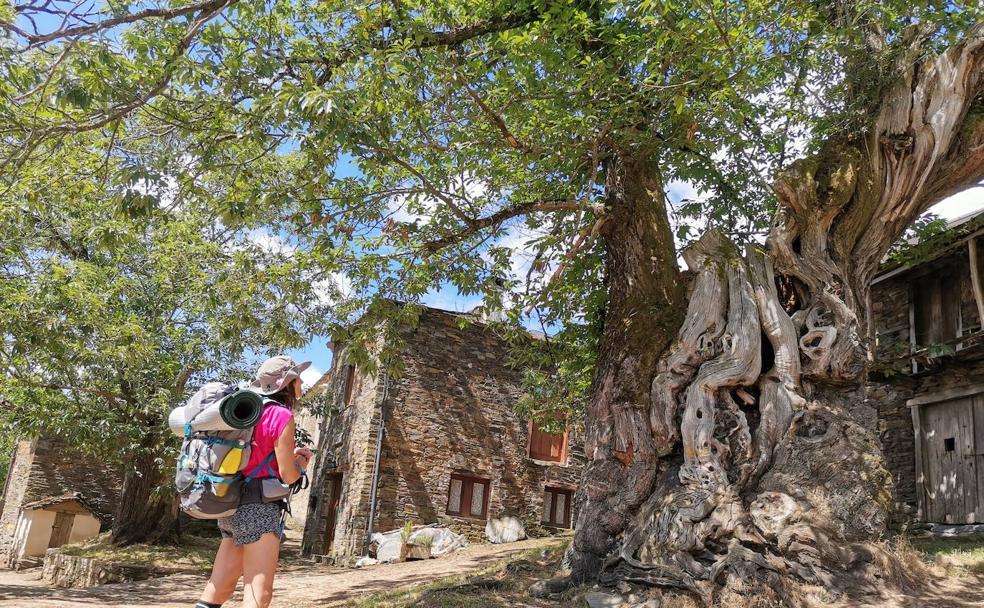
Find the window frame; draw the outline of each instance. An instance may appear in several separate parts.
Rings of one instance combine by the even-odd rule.
[[[455,473],[450,474],[445,509],[446,515],[457,517],[480,520],[487,520],[491,486],[491,480],[468,473]],[[478,483],[484,485],[482,511],[481,515],[473,515],[471,511],[474,483]],[[452,494],[453,480],[461,481],[461,494],[459,498],[459,511],[455,512],[451,511],[450,507]]]
[[[572,529],[572,522],[574,492],[572,489],[559,486],[552,486],[544,485],[543,494],[550,494],[550,515],[551,519],[548,521],[542,521],[542,508],[541,511],[541,525],[548,527],[562,529]],[[556,523],[556,515],[557,505],[556,496],[560,494],[566,495],[565,508],[562,523]]]
[[[354,396],[355,374],[355,366],[352,364],[348,364],[343,367],[344,380],[343,381],[343,391],[342,395],[343,407],[346,407],[350,405]]]
[[[526,449],[527,456],[534,461],[560,465],[566,465],[568,460],[569,450],[569,429],[565,429],[562,434],[563,440],[560,457],[555,460],[549,457],[545,458],[533,454],[532,450],[534,442],[534,434],[538,433],[549,436],[558,436],[562,433],[547,433],[539,429],[533,420],[528,420],[528,439]]]

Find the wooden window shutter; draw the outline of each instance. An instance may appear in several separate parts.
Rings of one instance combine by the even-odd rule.
[[[568,432],[552,434],[541,431],[535,422],[530,422],[529,457],[533,459],[552,462],[566,462],[568,442]]]

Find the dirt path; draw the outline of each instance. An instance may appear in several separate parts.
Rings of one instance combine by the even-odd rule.
[[[557,539],[535,539],[504,545],[473,545],[442,559],[375,566],[356,570],[313,565],[304,567],[292,563],[276,580],[273,606],[280,608],[305,608],[311,606],[335,605],[367,594],[413,586],[448,576],[474,572],[505,558],[527,550],[556,544]],[[65,608],[80,606],[135,606],[159,608],[186,608],[196,601],[207,577],[188,574],[132,583],[107,585],[88,589],[53,589],[44,585],[38,580],[39,570],[27,572],[0,571],[0,607]],[[240,606],[238,591],[235,600],[226,604],[223,608],[236,608]]]

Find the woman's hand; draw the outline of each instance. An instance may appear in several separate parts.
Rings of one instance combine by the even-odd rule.
[[[299,447],[294,449],[295,461],[301,470],[305,470],[313,456],[313,452],[307,448]]]

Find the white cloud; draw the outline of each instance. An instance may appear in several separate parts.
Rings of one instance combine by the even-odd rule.
[[[458,294],[452,294],[445,291],[435,291],[431,290],[420,299],[424,305],[442,310],[464,313],[469,312],[481,303],[481,298],[476,296],[465,296]]]
[[[288,242],[283,238],[264,229],[254,229],[247,234],[246,239],[256,245],[265,252],[271,254],[291,256],[298,250],[296,246]]]
[[[350,277],[343,273],[337,272],[331,274],[328,278],[312,282],[311,284],[314,294],[320,305],[329,306],[338,302],[339,298],[347,298],[351,295],[353,287],[353,283]]]
[[[315,366],[313,364],[301,373],[301,378],[303,390],[306,391],[312,387],[322,376],[323,372]]]
[[[388,205],[391,219],[398,222],[417,223],[424,224],[428,222],[441,201],[424,192],[409,194],[401,194],[390,198]],[[458,203],[471,203],[484,197],[487,193],[487,184],[482,180],[475,178],[472,174],[467,173],[454,179],[448,184],[440,187],[449,195],[460,199]],[[408,184],[406,188],[423,188],[418,184]]]
[[[548,231],[546,226],[539,226],[535,228],[531,228],[521,223],[515,223],[507,228],[506,233],[496,241],[496,245],[511,250],[509,271],[512,278],[520,280],[520,284],[517,289],[524,289],[524,282],[535,257],[533,241],[546,235]],[[552,268],[547,268],[539,279],[544,280],[552,274]],[[532,273],[531,280],[536,281],[536,273]]]

